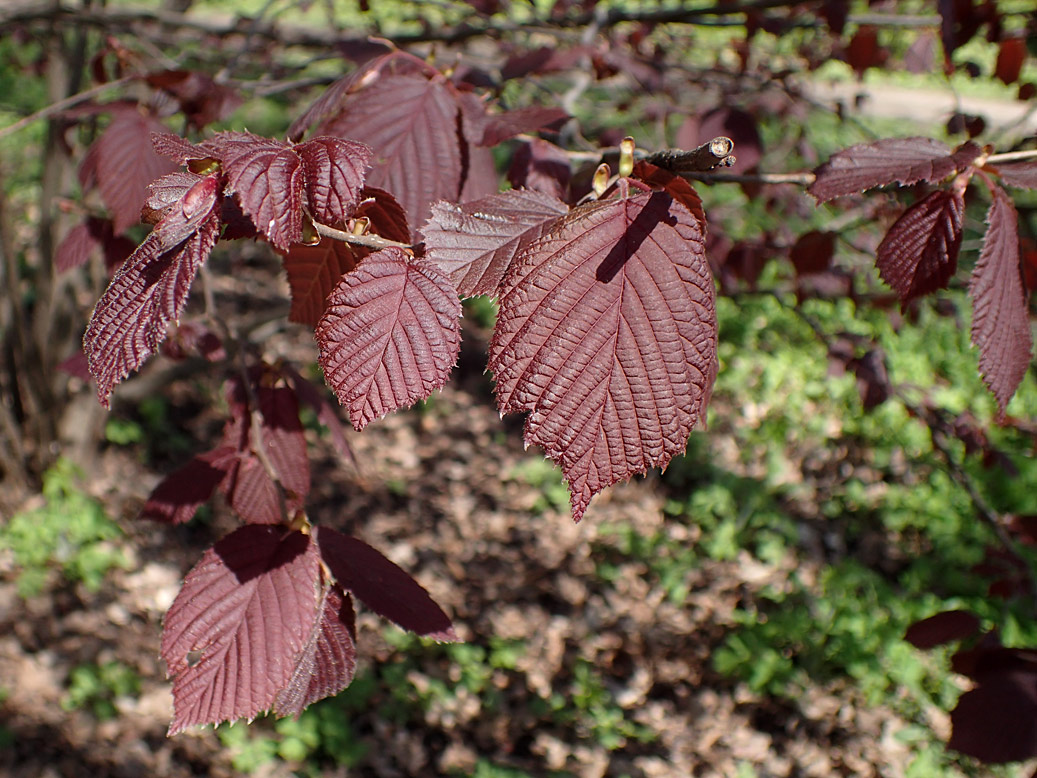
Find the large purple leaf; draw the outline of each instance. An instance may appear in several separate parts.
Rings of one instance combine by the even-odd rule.
[[[168,324],[180,316],[197,269],[208,256],[217,239],[220,221],[216,177],[195,177],[196,181],[183,195],[179,202],[167,207],[165,214],[145,240],[124,263],[95,307],[84,337],[84,348],[91,374],[97,380],[99,401],[107,408],[113,386],[140,367],[166,336]]]
[[[908,208],[890,228],[877,249],[876,265],[883,280],[896,291],[904,305],[913,299],[946,287],[956,268],[963,230],[964,200],[962,194],[956,191],[936,190]]]
[[[166,128],[156,118],[141,114],[137,109],[122,109],[114,115],[111,124],[91,146],[84,157],[79,173],[80,180],[86,190],[97,187],[105,204],[110,211],[116,235],[138,223],[148,184],[160,176],[175,170],[175,165],[154,151],[150,138],[152,132],[166,132]]]
[[[992,202],[986,218],[988,226],[980,256],[971,276],[969,292],[973,302],[972,342],[980,351],[979,367],[985,383],[997,400],[1000,418],[1004,416],[1006,406],[1021,382],[1030,363],[1033,345],[1028,306],[1028,296],[1023,283],[1020,262],[1016,209],[1005,191],[999,187],[991,186]]]
[[[433,202],[440,199],[458,200],[462,182],[461,139],[458,126],[459,108],[454,90],[440,77],[431,79],[421,74],[389,74],[379,73],[343,99],[335,113],[319,125],[318,133],[359,140],[372,148],[374,156],[367,182],[372,186],[386,189],[394,195],[405,209],[412,224],[422,224],[428,218]]]
[[[297,659],[290,681],[277,695],[273,707],[274,712],[282,716],[291,715],[298,716],[309,704],[342,691],[352,682],[356,667],[355,626],[355,614],[350,596],[346,594],[338,583],[324,581],[319,606],[320,617],[314,622],[307,640]]]
[[[433,204],[432,216],[423,229],[427,258],[449,277],[462,296],[495,294],[515,256],[537,239],[562,216],[568,212],[568,206],[550,195],[528,190],[510,190],[477,201],[460,205],[443,201]]]
[[[441,641],[456,641],[457,637],[449,619],[424,588],[406,572],[375,549],[362,541],[325,527],[314,529],[313,537],[320,550],[321,557],[338,584],[351,593],[373,611],[403,628],[419,635]]]
[[[283,262],[291,294],[291,307],[288,320],[315,327],[325,311],[325,301],[342,276],[356,267],[358,262],[357,251],[348,243],[323,237],[317,245],[294,244],[284,258]]]
[[[293,148],[302,160],[305,176],[305,183],[310,213],[316,220],[326,223],[338,223],[350,216],[359,199],[371,154],[371,149],[361,143],[330,137],[317,137]]]
[[[252,717],[274,705],[278,693],[291,681],[298,658],[306,646],[319,613],[320,562],[317,550],[306,535],[270,527],[248,526],[236,530],[207,551],[188,575],[164,622],[161,653],[173,681],[174,717],[169,729],[170,736],[195,725]]]
[[[327,300],[327,309],[316,329],[320,363],[326,380],[342,404],[347,406],[352,424],[358,429],[392,411],[425,398],[445,383],[457,359],[460,343],[459,317],[461,309],[456,290],[434,264],[412,258],[400,248],[388,248],[366,258],[353,272],[345,274]]]
[[[227,474],[236,456],[235,450],[225,445],[196,456],[161,481],[151,493],[142,510],[141,517],[173,524],[183,523],[191,519],[201,505],[208,501]]]
[[[542,446],[549,457],[560,465],[571,489],[574,520],[580,520],[592,496],[612,484],[666,463],[684,448],[692,428],[703,420],[717,370],[715,290],[704,252],[704,223],[666,192],[637,192],[575,208],[558,226],[523,252],[506,280],[496,332],[490,346],[490,368],[495,375],[498,406],[502,413],[528,411],[525,442]]]
[[[898,139],[885,139],[873,143],[857,145],[836,153],[815,171],[816,178],[807,190],[820,202],[897,182],[903,185],[908,185],[921,181],[937,182],[964,168],[981,153],[981,149],[970,141],[952,154],[944,144],[924,136]]]

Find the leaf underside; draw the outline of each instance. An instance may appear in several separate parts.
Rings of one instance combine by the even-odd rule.
[[[1016,210],[1005,191],[995,185],[991,188],[993,199],[986,218],[988,226],[980,256],[971,276],[969,290],[973,303],[972,342],[980,351],[979,367],[985,383],[997,401],[1000,418],[1004,417],[1006,406],[1024,377],[1030,363],[1033,346],[1026,291],[1023,284],[1020,264]]]
[[[715,290],[704,252],[704,226],[698,217],[664,192],[640,193],[578,207],[518,258],[504,284],[500,315],[491,345],[489,367],[495,375],[498,407],[502,413],[529,411],[525,429],[525,443],[539,445],[562,469],[570,488],[574,520],[580,520],[592,496],[610,485],[666,463],[684,448],[692,428],[703,420],[717,370]]]
[[[368,257],[352,272],[344,275],[327,301],[327,308],[316,329],[320,363],[326,380],[342,404],[348,407],[351,423],[359,430],[374,419],[428,397],[445,383],[457,359],[460,345],[460,303],[455,289],[434,264],[413,258],[401,249],[389,247]]]
[[[955,271],[962,238],[964,210],[964,197],[956,191],[936,190],[906,210],[890,228],[877,249],[876,265],[883,280],[896,291],[903,305],[914,299],[946,287]]]

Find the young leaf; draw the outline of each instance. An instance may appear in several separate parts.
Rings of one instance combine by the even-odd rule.
[[[432,262],[413,260],[403,249],[387,248],[365,259],[354,271],[343,276],[328,299],[327,308],[316,329],[320,363],[327,382],[343,405],[347,406],[352,424],[359,430],[376,418],[425,398],[445,383],[458,357],[460,342],[459,318],[461,309],[456,290]]]
[[[997,165],[996,170],[1003,182],[1009,186],[1018,188],[1037,189],[1037,161],[1030,161],[1021,163]]]
[[[181,524],[191,519],[201,505],[207,502],[228,473],[236,456],[234,448],[222,446],[196,456],[161,481],[150,495],[141,512],[141,517],[173,524]]]
[[[344,690],[353,680],[356,663],[356,647],[355,614],[351,598],[338,583],[325,581],[322,586],[318,608],[320,616],[314,623],[303,649],[297,657],[291,679],[277,695],[272,709],[279,716],[293,715],[297,717],[308,705]]]
[[[982,152],[976,144],[968,142],[952,154],[945,145],[931,138],[912,137],[899,139],[884,139],[873,143],[857,145],[836,153],[815,171],[816,179],[806,190],[820,202],[897,182],[908,185],[921,181],[937,182],[964,168]]]
[[[502,413],[528,411],[525,443],[539,445],[560,465],[571,489],[574,520],[581,518],[592,496],[610,485],[657,466],[664,466],[683,449],[694,426],[703,420],[717,370],[715,288],[704,253],[704,223],[664,192],[637,192],[575,208],[557,226],[523,253],[505,281],[499,320],[491,345],[489,367],[495,374],[498,407]]]
[[[160,651],[173,681],[174,715],[168,734],[172,735],[194,725],[253,717],[273,706],[279,692],[291,681],[297,660],[307,644],[318,616],[320,563],[317,549],[306,535],[271,527],[245,526],[219,541],[189,573],[165,620]]]
[[[145,199],[148,185],[157,178],[174,170],[175,166],[166,159],[156,153],[149,138],[153,132],[165,132],[166,128],[155,118],[141,114],[138,110],[123,108],[115,113],[109,126],[87,151],[79,171],[79,178],[85,190],[97,187],[106,206],[111,214],[115,233],[120,234],[139,222],[141,206]]]
[[[991,186],[993,198],[986,219],[988,226],[980,256],[971,276],[969,290],[973,303],[972,342],[980,351],[979,367],[985,383],[998,401],[999,416],[1003,418],[1007,404],[1023,379],[1030,362],[1033,345],[1026,290],[1023,285],[1020,265],[1016,209],[1001,187]]]
[[[457,200],[462,182],[462,162],[458,126],[459,106],[453,89],[440,78],[432,79],[420,74],[399,75],[383,75],[344,98],[337,112],[318,126],[318,133],[359,140],[373,148],[376,154],[367,182],[372,186],[384,188],[393,193],[405,209],[412,224],[422,224],[428,218],[432,202],[440,199]]]
[[[908,208],[890,228],[877,249],[876,264],[883,280],[897,292],[903,305],[916,298],[946,287],[956,268],[963,230],[964,197],[956,191],[936,190]]]
[[[568,206],[549,195],[527,190],[511,190],[477,201],[459,205],[442,201],[434,204],[431,217],[423,229],[427,259],[448,276],[462,296],[495,294],[515,256],[537,239],[563,215],[568,212]]]
[[[84,347],[91,373],[97,382],[99,401],[107,408],[113,386],[140,367],[166,336],[169,322],[179,317],[198,267],[208,256],[219,234],[219,201],[216,178],[194,176],[195,182],[182,196],[179,207],[172,204],[150,234],[122,266],[95,307],[84,337]]]
[[[371,149],[361,143],[329,137],[317,137],[293,148],[301,159],[305,173],[305,184],[310,213],[316,220],[326,223],[339,223],[349,217],[358,202],[371,156]]]
[[[313,530],[314,540],[319,547],[322,559],[339,585],[351,593],[373,611],[403,628],[424,637],[446,642],[456,642],[457,638],[450,620],[418,582],[374,548],[364,542],[326,527],[320,527]]]

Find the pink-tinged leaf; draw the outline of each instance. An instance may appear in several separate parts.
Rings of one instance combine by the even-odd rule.
[[[195,204],[189,216],[173,207],[119,270],[95,307],[84,337],[84,346],[91,372],[97,382],[99,401],[107,408],[113,386],[139,368],[165,338],[169,323],[181,314],[198,267],[208,256],[217,239],[220,221],[217,210],[219,201],[213,188],[207,201]],[[196,184],[211,189],[203,180]]]
[[[305,648],[319,614],[320,562],[316,547],[305,534],[268,527],[248,526],[236,530],[207,551],[188,575],[164,622],[161,652],[173,681],[174,717],[169,729],[170,736],[195,725],[252,717],[273,706],[279,692],[290,682],[299,656]]]
[[[816,178],[807,191],[820,202],[897,182],[903,185],[908,185],[921,181],[937,182],[966,167],[982,151],[975,144],[967,143],[953,155],[945,145],[931,138],[912,137],[899,139],[885,139],[873,143],[857,145],[836,153],[815,171]]]
[[[489,147],[468,145],[464,144],[462,148],[462,188],[458,198],[460,202],[467,202],[480,199],[491,195],[500,191],[500,178],[496,168],[496,164],[492,151]]]
[[[411,224],[422,224],[428,218],[432,202],[441,199],[458,200],[462,181],[462,161],[458,128],[459,106],[453,89],[439,78],[431,80],[423,75],[409,75],[383,75],[345,97],[336,113],[318,127],[319,133],[361,141],[373,149],[374,157],[367,181],[369,185],[386,189],[397,198],[408,214]]]
[[[355,625],[355,614],[350,596],[336,583],[324,581],[319,606],[320,617],[314,623],[307,641],[299,655],[291,678],[286,686],[278,693],[273,706],[274,713],[281,716],[292,715],[298,717],[307,706],[323,698],[337,694],[351,684],[356,668]]]
[[[285,143],[244,132],[223,132],[200,145],[220,161],[227,176],[227,191],[236,194],[243,210],[259,231],[277,248],[286,251],[292,243],[300,242],[302,235],[302,213],[304,178],[303,164],[298,154]]]
[[[563,150],[547,141],[535,138],[520,146],[514,156],[508,171],[508,179],[514,189],[527,188],[542,192],[562,200],[566,198],[572,173],[568,157]]]
[[[373,611],[404,629],[422,636],[445,642],[455,642],[457,638],[449,618],[433,600],[425,589],[406,572],[368,544],[326,527],[314,528],[313,536],[324,562],[337,582]]]
[[[368,257],[352,272],[345,275],[327,300],[327,309],[316,329],[320,363],[326,380],[342,404],[348,408],[351,421],[357,430],[387,413],[428,397],[445,383],[458,357],[460,342],[459,318],[461,309],[456,290],[434,264],[414,259],[399,248],[388,248]]]
[[[971,612],[959,610],[941,612],[912,624],[905,633],[905,640],[920,649],[930,649],[954,641],[966,639],[978,633],[981,626],[979,619]]]
[[[972,342],[980,351],[979,367],[985,384],[997,400],[1000,418],[1004,416],[1006,407],[1025,375],[1030,362],[1033,345],[1028,306],[1028,295],[1023,285],[1018,241],[1017,214],[1013,204],[1003,189],[994,185],[991,189],[993,197],[987,216],[987,230],[980,256],[971,276],[969,290],[973,303]]]
[[[998,164],[995,170],[1006,185],[1017,188],[1037,189],[1037,161],[1010,164]]]
[[[152,492],[142,510],[140,517],[173,524],[181,524],[191,519],[201,505],[208,501],[227,474],[236,455],[232,448],[224,446],[196,456],[161,481]]]
[[[352,213],[359,199],[364,180],[371,156],[371,150],[363,144],[331,137],[319,137],[294,147],[294,151],[301,158],[305,174],[305,187],[311,215],[318,221],[325,223],[337,223],[345,221]]]
[[[346,243],[328,238],[323,238],[317,245],[294,244],[284,258],[283,262],[291,293],[291,306],[288,320],[315,327],[325,311],[325,301],[342,276],[356,267],[359,259],[353,247]]]
[[[496,331],[490,346],[489,368],[495,375],[498,406],[502,413],[528,411],[524,441],[541,446],[561,468],[570,486],[574,519],[579,521],[594,493],[652,467],[662,467],[685,448],[690,431],[703,420],[717,370],[717,330],[714,283],[705,256],[703,223],[664,192],[639,192],[574,208],[555,228],[522,253],[505,282]]]
[[[531,106],[499,114],[485,114],[480,123],[482,134],[478,141],[479,146],[493,146],[523,133],[531,133],[560,124],[570,117],[562,108]]]
[[[258,436],[262,443],[262,449],[253,428],[250,400],[239,380],[232,381],[229,396],[232,416],[223,433],[223,444],[233,448],[238,454],[220,488],[224,491],[233,510],[247,523],[276,524],[302,508],[310,488],[310,474],[305,439],[298,413],[298,401],[292,388],[271,386],[265,380],[257,380],[252,392],[259,404],[260,420]],[[257,450],[262,450],[266,461],[258,456]]]
[[[876,264],[883,280],[896,291],[903,305],[916,298],[946,287],[956,268],[963,230],[964,197],[956,191],[936,190],[908,208],[890,228],[877,249]]]
[[[122,109],[116,113],[109,126],[87,151],[79,172],[79,178],[85,190],[99,189],[103,201],[110,212],[116,233],[120,234],[139,222],[141,208],[146,196],[146,186],[155,179],[174,170],[175,166],[167,159],[156,153],[149,138],[152,132],[165,132],[166,128],[155,118],[142,115],[139,111]]]
[[[122,263],[135,250],[136,244],[123,236],[115,235],[112,222],[107,219],[88,217],[85,221],[72,228],[55,250],[54,259],[55,269],[60,273],[66,272],[86,263],[92,255],[99,252],[103,254],[106,268],[113,269]]]
[[[562,216],[568,212],[568,206],[550,195],[528,190],[510,190],[474,202],[458,205],[442,201],[434,204],[431,217],[423,229],[427,258],[448,276],[462,296],[495,294],[515,256],[541,236]]]
[[[155,224],[168,214],[171,207],[180,203],[188,191],[192,189],[203,177],[188,171],[178,171],[159,178],[149,184],[148,193],[141,210],[141,221],[150,224]]]

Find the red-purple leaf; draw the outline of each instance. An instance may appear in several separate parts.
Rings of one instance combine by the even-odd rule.
[[[227,175],[227,191],[236,194],[243,210],[263,235],[276,247],[284,251],[292,244],[300,241],[302,234],[302,211],[304,176],[302,161],[292,148],[285,143],[243,132],[223,132],[200,144],[220,161]]]
[[[293,715],[298,717],[307,706],[321,699],[338,693],[350,684],[354,676],[356,663],[355,630],[355,614],[350,596],[345,593],[339,584],[325,581],[322,588],[319,606],[320,617],[314,622],[308,639],[296,660],[294,671],[288,683],[277,695],[273,707],[275,713],[282,716]]]
[[[836,153],[815,171],[816,178],[807,191],[820,202],[897,182],[905,186],[921,181],[937,182],[968,165],[982,151],[974,144],[968,143],[960,150],[966,154],[952,154],[944,144],[930,138],[913,137],[898,139],[885,139],[873,143],[857,145]]]
[[[343,99],[337,112],[318,127],[319,133],[361,141],[373,149],[374,157],[367,181],[370,185],[389,190],[406,210],[412,224],[422,224],[428,218],[432,202],[441,199],[458,200],[462,181],[462,162],[458,126],[459,106],[453,89],[440,78],[431,80],[422,74],[388,75],[382,74]]]
[[[165,132],[166,128],[156,119],[134,110],[121,109],[115,114],[110,125],[88,150],[79,171],[79,178],[86,191],[97,187],[106,206],[110,212],[116,234],[120,234],[139,222],[141,208],[146,196],[146,187],[155,179],[174,170],[175,166],[169,160],[154,152],[150,138],[152,132]]]
[[[565,111],[556,107],[529,106],[525,108],[509,111],[503,114],[485,114],[480,124],[482,135],[476,142],[482,146],[494,146],[517,135],[534,132],[560,123],[569,118]]]
[[[705,215],[700,197],[688,181],[680,176],[674,173],[644,161],[638,161],[634,166],[631,176],[649,185],[651,188],[664,191],[686,210],[704,226],[706,222]]]
[[[809,231],[798,238],[791,248],[789,257],[799,276],[820,273],[825,271],[829,268],[835,249],[836,233],[827,231]]]
[[[508,179],[514,188],[527,188],[545,193],[561,200],[565,199],[571,177],[571,168],[568,157],[563,150],[547,141],[535,138],[520,146],[514,156],[508,172]]]
[[[317,220],[326,223],[342,222],[351,215],[359,199],[364,180],[371,156],[371,150],[363,144],[331,137],[318,137],[293,148],[301,159],[305,174],[305,186],[311,215]]]
[[[704,224],[665,192],[640,192],[575,208],[558,226],[523,252],[505,281],[499,320],[490,348],[489,368],[495,373],[498,406],[502,413],[528,411],[525,443],[540,445],[561,467],[570,486],[574,519],[580,520],[592,496],[612,484],[666,463],[685,448],[691,429],[703,420],[717,370],[715,292],[704,249]]]
[[[1013,83],[1018,80],[1024,63],[1027,57],[1026,40],[1020,36],[1006,37],[1001,41],[995,67],[995,76],[1007,85]]]
[[[459,318],[461,309],[456,290],[432,262],[415,260],[399,248],[388,248],[370,256],[352,272],[345,275],[327,300],[327,310],[315,329],[320,361],[326,380],[342,404],[348,408],[351,421],[358,430],[387,413],[425,398],[444,384],[457,359],[460,343]]]
[[[991,186],[992,202],[986,218],[988,226],[980,256],[971,276],[969,292],[973,302],[972,342],[980,351],[979,367],[985,383],[997,400],[999,417],[1003,418],[1006,406],[1024,377],[1030,362],[1033,345],[1026,290],[1023,285],[1019,251],[1016,209],[1001,187]]]
[[[201,506],[209,500],[226,475],[236,455],[232,448],[223,446],[194,457],[160,482],[150,495],[141,512],[141,517],[173,524],[180,524],[190,520]]]
[[[226,118],[242,103],[242,98],[232,89],[224,85],[216,83],[212,77],[202,72],[179,70],[167,70],[147,75],[145,81],[154,88],[164,90],[176,99],[180,105],[180,110],[194,127],[199,129],[210,123]]]
[[[364,217],[370,220],[370,231],[384,238],[403,243],[410,242],[410,230],[407,219],[407,214],[399,203],[389,192],[373,187],[365,187],[361,193],[361,200],[357,207],[356,218]]]
[[[185,165],[190,159],[204,159],[209,156],[209,152],[184,138],[168,132],[163,131],[151,133],[150,140],[155,152],[174,161],[179,165]]]
[[[180,316],[197,269],[208,256],[217,239],[220,224],[215,179],[197,177],[189,211],[172,206],[144,241],[122,266],[97,304],[84,337],[84,350],[87,355],[91,373],[97,381],[99,401],[107,408],[113,386],[140,367],[166,336],[168,324]]]
[[[449,277],[462,296],[495,294],[514,257],[539,237],[569,210],[567,205],[549,195],[527,190],[511,190],[477,201],[460,205],[441,201],[433,205],[432,216],[423,229],[427,258]]]
[[[1003,182],[1009,186],[1018,188],[1037,189],[1037,161],[1010,164],[1001,164],[996,167],[996,171]]]
[[[905,640],[920,649],[930,649],[951,642],[971,637],[979,631],[981,625],[979,619],[971,612],[959,610],[941,612],[912,624],[905,633]]]
[[[314,529],[313,537],[320,550],[321,557],[337,582],[373,611],[403,628],[424,637],[446,642],[456,641],[457,637],[449,619],[424,588],[407,573],[371,546],[357,539],[325,527]]]
[[[291,680],[298,657],[305,648],[318,615],[320,562],[317,549],[308,536],[271,527],[246,526],[220,540],[189,573],[165,620],[161,652],[172,678],[175,714],[169,729],[170,736],[195,725],[252,717],[274,705],[277,695]]]
[[[355,250],[350,244],[323,237],[317,245],[294,244],[285,256],[283,262],[291,293],[291,307],[288,320],[315,327],[325,311],[325,301],[342,276],[356,267],[359,259]]]
[[[337,413],[337,407],[330,402],[326,394],[326,390],[323,386],[319,388],[287,364],[282,369],[295,391],[300,404],[311,408],[316,414],[318,421],[327,427],[333,444],[338,452],[349,461],[356,461],[345,437],[344,429],[339,420]]]
[[[964,197],[956,191],[936,190],[908,208],[891,227],[877,249],[876,264],[883,280],[896,291],[903,305],[916,298],[946,287],[956,268],[961,241],[964,210]]]
[[[114,235],[112,221],[89,216],[85,221],[72,228],[55,250],[54,259],[54,266],[59,273],[66,272],[87,262],[91,255],[97,252],[103,252],[105,266],[110,270],[121,264],[134,251],[136,244],[123,236]]]

